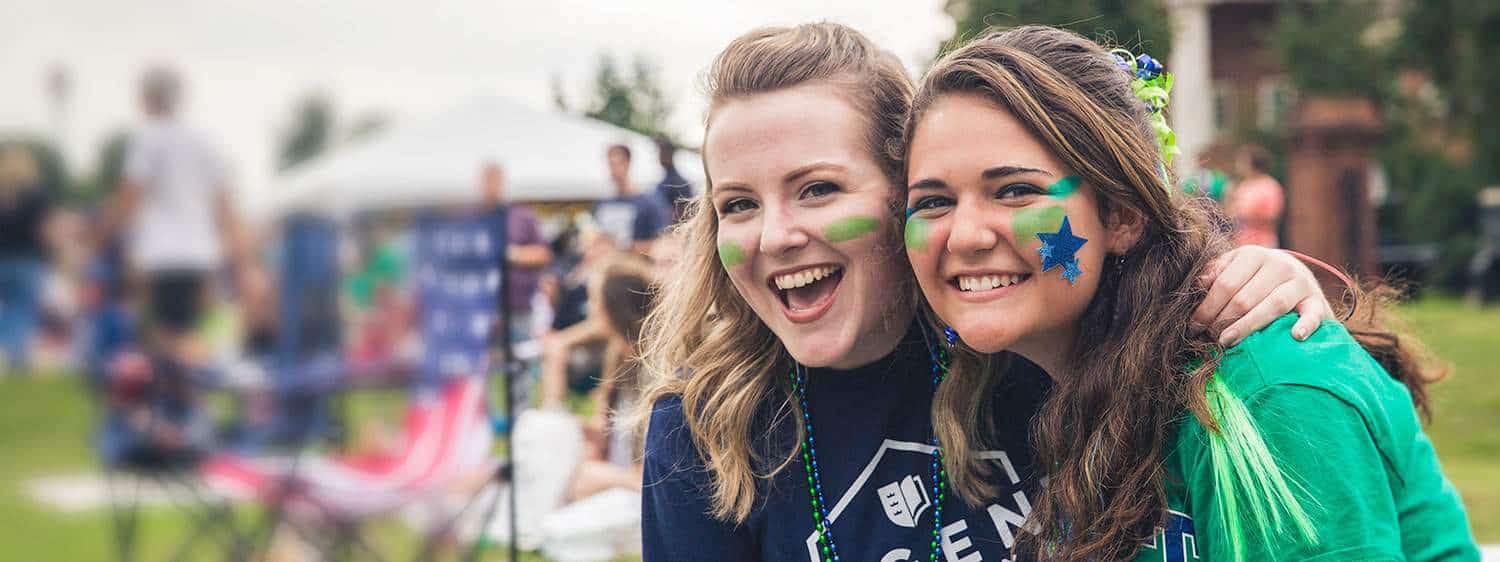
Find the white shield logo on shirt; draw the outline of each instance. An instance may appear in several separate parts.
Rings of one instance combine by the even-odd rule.
[[[909,475],[904,478],[881,487],[877,491],[882,505],[889,520],[896,525],[909,528],[915,528],[923,512],[930,507],[931,500],[918,475]]]

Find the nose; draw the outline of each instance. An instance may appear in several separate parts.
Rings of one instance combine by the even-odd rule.
[[[778,257],[802,247],[808,243],[809,237],[803,226],[798,222],[795,214],[783,206],[767,205],[762,216],[762,228],[759,251],[767,255]]]
[[[971,254],[992,250],[998,243],[1000,238],[991,222],[998,218],[986,215],[979,205],[970,204],[960,201],[954,210],[947,248],[950,253],[959,254]]]

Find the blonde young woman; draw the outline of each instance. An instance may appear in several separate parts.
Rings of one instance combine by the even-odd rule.
[[[1029,26],[983,36],[945,56],[929,71],[914,102],[908,133],[908,256],[926,300],[941,320],[961,335],[962,344],[935,413],[953,488],[975,498],[992,497],[997,479],[980,454],[984,436],[960,430],[1000,377],[990,364],[1018,355],[1042,367],[1052,382],[1045,401],[1028,427],[1046,483],[1032,501],[1030,519],[1016,552],[1024,559],[1087,560],[1479,560],[1457,492],[1445,479],[1415,411],[1426,400],[1422,384],[1441,376],[1420,361],[1413,339],[1385,327],[1378,302],[1356,289],[1356,313],[1345,326],[1329,323],[1307,342],[1294,341],[1294,318],[1285,317],[1231,347],[1189,333],[1190,315],[1203,297],[1195,278],[1226,245],[1208,206],[1170,197],[1152,122],[1163,107],[1136,97],[1161,71],[1151,59],[1116,58],[1097,45],[1065,30]],[[1005,278],[999,286],[979,280]]]
[[[994,446],[976,454],[995,469],[1002,492],[972,507],[936,484],[943,473],[928,410],[941,373],[933,370],[944,347],[913,320],[918,306],[900,235],[903,166],[886,150],[898,140],[911,97],[911,83],[897,60],[848,27],[828,23],[753,30],[730,43],[706,74],[710,104],[703,150],[709,186],[681,229],[686,247],[645,327],[647,385],[642,400],[649,419],[644,462],[644,560],[999,560],[1009,548],[1032,499],[1023,492],[1031,464],[1024,429],[1045,380],[1031,365],[1015,365],[1013,384],[986,389],[985,404],[1014,415],[997,417],[982,427],[970,416],[951,422]],[[1242,249],[1226,257],[1198,319],[1232,340],[1296,306],[1312,327],[1325,316],[1327,307],[1306,269],[1280,253]],[[1287,287],[1294,300],[1266,299],[1276,287]]]

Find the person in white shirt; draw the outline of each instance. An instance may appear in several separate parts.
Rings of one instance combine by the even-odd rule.
[[[207,286],[222,266],[239,264],[239,227],[231,202],[227,166],[203,135],[182,123],[175,115],[182,87],[174,71],[159,67],[146,71],[141,84],[141,102],[148,122],[132,136],[127,149],[123,179],[106,208],[100,224],[99,240],[106,240],[123,233],[129,268],[144,290],[148,346],[184,367],[193,362],[194,333],[204,308]]]

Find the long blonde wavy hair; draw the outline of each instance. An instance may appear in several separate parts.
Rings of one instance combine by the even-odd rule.
[[[685,245],[675,270],[661,282],[659,304],[647,318],[643,331],[644,390],[634,417],[639,426],[649,419],[653,404],[666,397],[680,397],[687,426],[714,483],[712,502],[715,518],[742,522],[752,511],[759,483],[784,469],[799,452],[802,425],[794,422],[797,439],[790,443],[774,428],[801,417],[786,376],[794,363],[785,348],[733,286],[717,255],[717,217],[708,199],[712,189],[712,170],[705,169],[709,188],[689,206],[688,215],[676,233]],[[816,23],[790,27],[761,27],[736,38],[718,55],[703,78],[710,105],[706,127],[712,127],[713,111],[728,101],[810,83],[832,83],[862,115],[869,116],[867,146],[890,182],[893,202],[899,197],[904,171],[890,150],[898,142],[914,88],[899,61],[852,28],[832,23]],[[906,296],[916,291],[909,280],[892,290]]]

